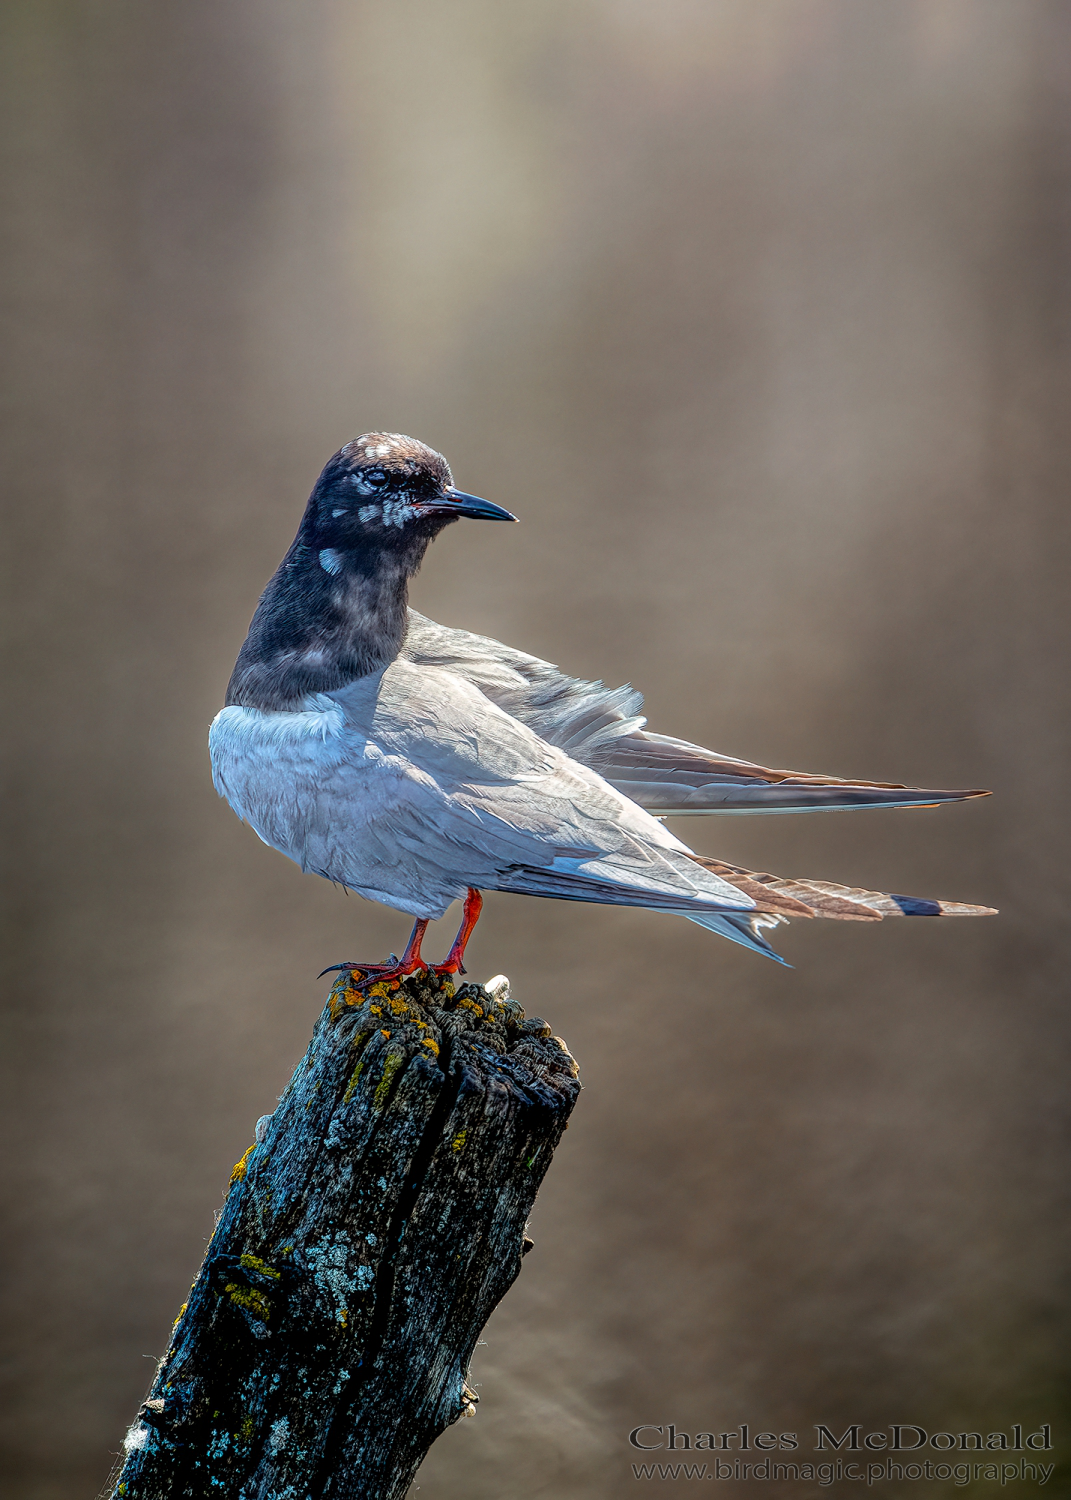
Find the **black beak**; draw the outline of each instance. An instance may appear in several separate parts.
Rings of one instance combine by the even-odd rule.
[[[489,501],[458,490],[452,487],[446,487],[442,493],[442,498],[422,507],[426,511],[431,511],[478,519],[486,519],[515,522],[517,518],[505,509]]]

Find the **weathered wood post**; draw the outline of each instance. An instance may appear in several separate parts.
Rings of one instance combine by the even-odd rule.
[[[465,1375],[482,1326],[519,1272],[528,1213],[580,1089],[574,1060],[544,1022],[526,1018],[503,982],[485,988],[417,974],[392,991],[380,984],[364,997],[345,973],[336,983],[308,1048],[274,1114],[258,1125],[258,1139],[235,1169],[223,1211],[150,1392],[127,1438],[127,1454],[111,1494],[124,1500],[308,1500],[401,1500],[433,1439],[476,1402]]]

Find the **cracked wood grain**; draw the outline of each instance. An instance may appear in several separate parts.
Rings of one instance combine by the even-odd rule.
[[[465,1378],[480,1330],[519,1272],[528,1214],[579,1091],[576,1064],[548,1026],[496,992],[423,974],[361,996],[346,973],[336,983],[309,1046],[274,1114],[258,1127],[258,1139],[235,1168],[225,1206],[150,1392],[127,1438],[126,1458],[110,1492],[114,1500],[155,1500],[218,1496],[231,1500],[401,1500],[433,1439],[477,1401]]]

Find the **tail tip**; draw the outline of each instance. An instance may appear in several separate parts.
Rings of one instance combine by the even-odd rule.
[[[931,900],[890,893],[888,898],[894,902],[904,916],[974,916],[999,915],[998,909],[964,903]]]

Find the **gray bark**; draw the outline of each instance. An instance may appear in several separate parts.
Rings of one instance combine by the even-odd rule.
[[[114,1500],[171,1500],[218,1495],[226,1500],[399,1500],[432,1441],[477,1401],[466,1380],[470,1358],[486,1319],[519,1273],[528,1213],[579,1091],[576,1064],[548,1026],[496,992],[418,974],[392,991],[379,984],[367,998],[352,990],[348,973],[337,981],[305,1054],[273,1115],[258,1127],[258,1140],[235,1169],[226,1203],[151,1390],[127,1439],[127,1455],[112,1492]]]

